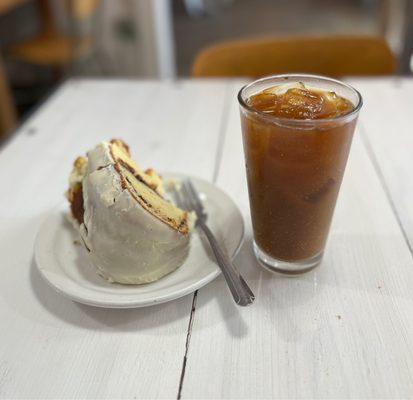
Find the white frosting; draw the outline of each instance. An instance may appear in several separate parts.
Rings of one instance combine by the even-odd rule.
[[[152,282],[177,269],[184,262],[189,250],[189,235],[183,235],[170,227],[141,207],[127,190],[122,189],[120,178],[113,165],[113,161],[106,143],[102,143],[88,153],[88,170],[83,182],[84,210],[84,222],[80,227],[80,233],[92,262],[102,276],[111,282],[116,282],[128,284],[139,284]]]
[[[114,163],[109,147],[109,143],[105,142],[101,142],[92,150],[87,153],[88,163],[87,173],[89,174],[95,171],[99,168],[107,166]]]

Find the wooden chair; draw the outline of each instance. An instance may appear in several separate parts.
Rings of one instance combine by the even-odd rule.
[[[16,124],[16,111],[11,92],[9,86],[4,67],[2,60],[1,53],[0,55],[0,141],[15,128]]]
[[[17,116],[16,109],[12,93],[10,89],[8,78],[3,61],[2,55],[0,52],[0,144],[7,135],[15,128],[17,121]],[[28,1],[29,0],[0,0],[0,16],[4,17],[6,13],[9,12]]]
[[[383,39],[374,37],[360,37],[339,36],[335,37],[286,37],[225,42],[211,46],[201,51],[194,61],[191,74],[196,77],[227,77],[242,76],[257,77],[273,74],[299,72],[319,74],[337,77],[347,75],[386,75],[395,73],[396,64],[393,54]]]
[[[39,11],[41,20],[41,30],[38,35],[23,42],[17,44],[9,48],[12,57],[21,61],[36,65],[53,67],[56,70],[61,72],[63,68],[88,53],[92,46],[92,41],[90,36],[76,35],[74,31],[69,35],[61,33],[58,29],[56,25],[54,16],[48,0],[38,0]],[[99,3],[99,0],[65,0],[66,9],[69,16],[75,23],[81,23],[92,16]]]

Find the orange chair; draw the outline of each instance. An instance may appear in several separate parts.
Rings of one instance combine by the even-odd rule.
[[[387,75],[395,73],[396,64],[393,54],[383,39],[374,37],[360,37],[338,36],[336,37],[285,37],[225,42],[208,47],[200,52],[193,63],[192,75],[196,77],[229,77],[240,76],[257,77],[273,74],[299,72],[319,74],[337,77],[348,75],[358,76],[369,75]]]
[[[12,94],[10,90],[7,77],[4,68],[1,55],[0,53],[0,140],[8,134],[15,128],[17,119],[15,105],[13,99]]]
[[[13,45],[9,50],[11,54],[14,58],[27,63],[43,66],[49,66],[53,68],[60,73],[64,67],[69,65],[76,60],[90,52],[92,47],[92,40],[90,36],[78,36],[74,34],[68,35],[62,34],[56,26],[53,13],[48,0],[38,0],[39,11],[41,20],[41,30],[38,35],[23,42]],[[99,4],[99,0],[65,0],[66,8],[73,22],[81,22],[90,18]]]

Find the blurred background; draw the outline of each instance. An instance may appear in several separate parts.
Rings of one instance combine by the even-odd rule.
[[[282,72],[313,72],[334,75],[356,75],[411,74],[413,45],[413,0],[407,0],[0,0],[0,136],[12,131],[36,106],[49,93],[63,80],[72,77],[167,79],[212,76],[254,76]]]

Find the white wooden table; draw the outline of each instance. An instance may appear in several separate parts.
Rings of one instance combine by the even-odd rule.
[[[70,81],[60,88],[0,152],[0,398],[366,398],[405,398],[413,396],[413,119],[413,80],[380,79],[351,81],[363,94],[365,101],[342,188],[324,261],[315,271],[294,279],[271,275],[256,265],[251,248],[251,233],[236,93],[241,81],[182,81],[169,83],[125,81]],[[145,309],[123,310],[103,310],[77,304],[55,293],[38,275],[33,260],[33,242],[40,224],[51,208],[61,201],[73,159],[101,140],[119,136],[129,143],[139,163],[166,171],[185,171],[216,182],[230,194],[242,210],[247,227],[245,243],[236,259],[237,264],[248,279],[258,299],[251,308],[241,309],[234,305],[221,277],[195,294],[170,303]]]

